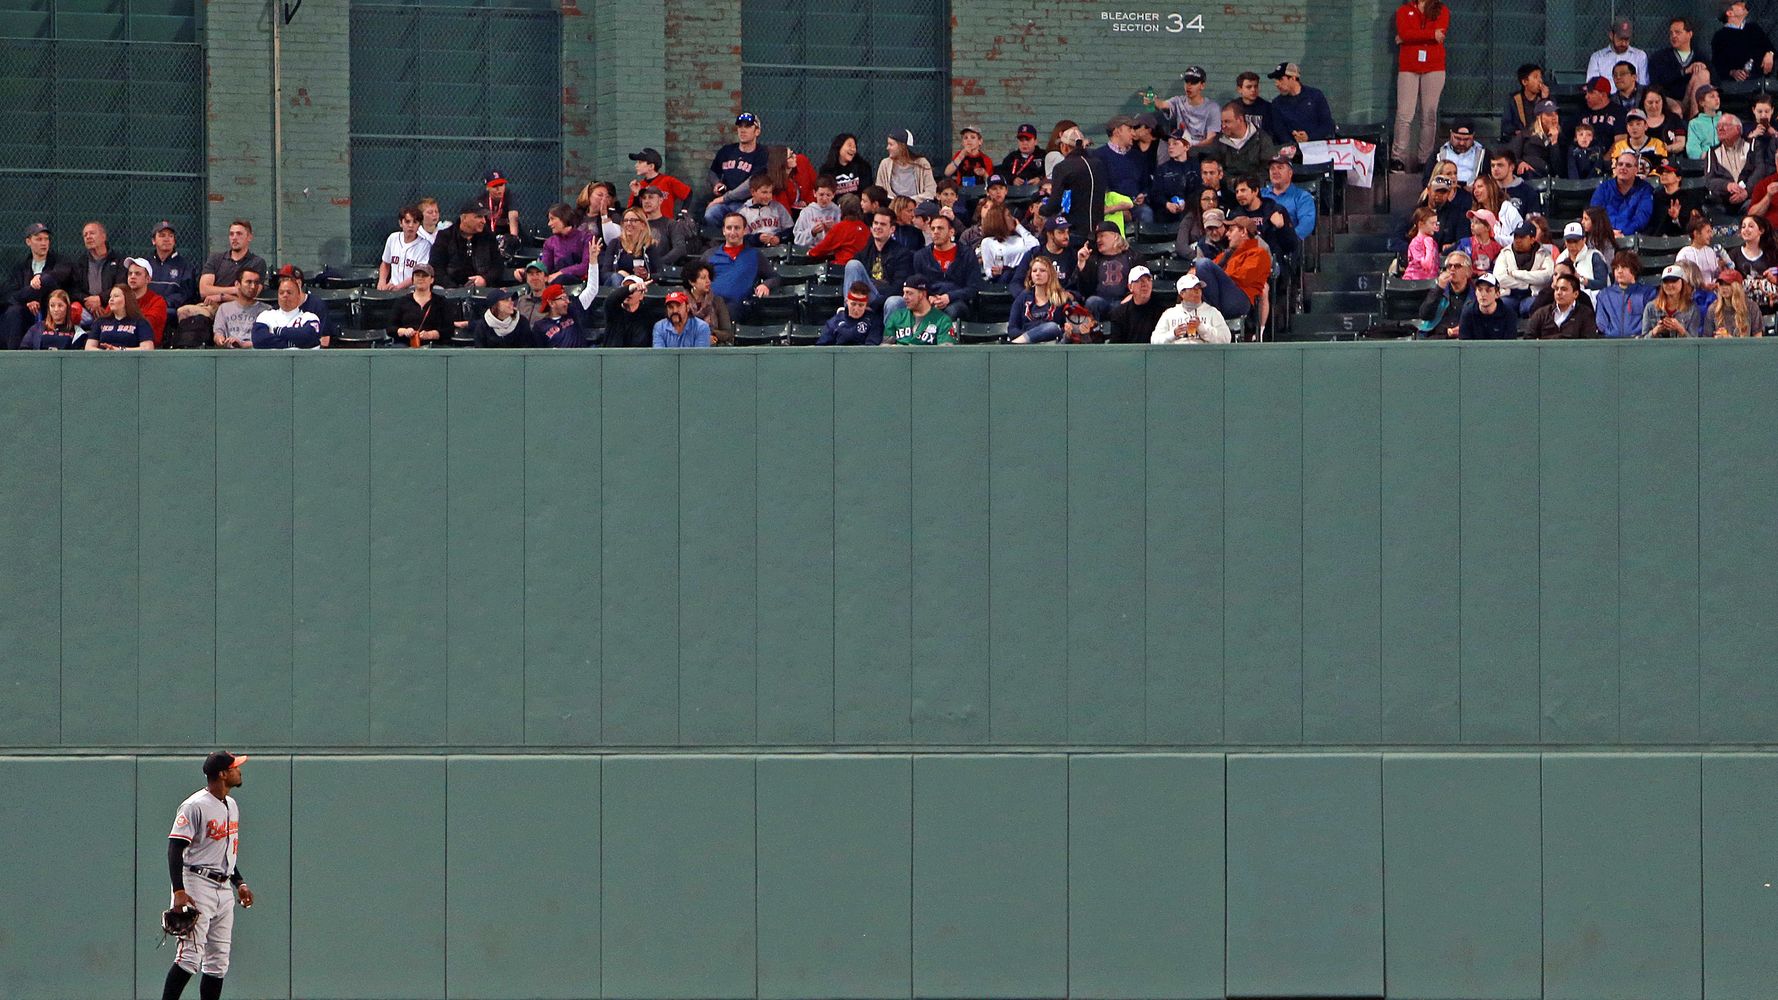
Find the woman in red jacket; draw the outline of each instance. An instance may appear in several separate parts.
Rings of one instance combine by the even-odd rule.
[[[1419,170],[1424,157],[1432,155],[1437,146],[1437,110],[1446,75],[1446,50],[1444,45],[1450,21],[1450,12],[1441,0],[1405,0],[1395,13],[1395,38],[1399,53],[1396,112],[1393,136],[1392,170]],[[1410,127],[1417,109],[1421,119],[1417,141],[1410,145]]]

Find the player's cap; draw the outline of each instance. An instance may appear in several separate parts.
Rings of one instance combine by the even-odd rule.
[[[496,288],[489,291],[484,297],[486,302],[490,305],[503,301],[510,301],[512,297],[511,293],[505,289],[501,288]]]
[[[430,277],[435,277],[436,273],[432,265],[428,263],[420,263],[412,266],[410,270],[415,274],[424,274]]]
[[[1281,62],[1267,75],[1270,80],[1278,80],[1287,76],[1300,79],[1300,67],[1295,62]]]
[[[1545,99],[1537,102],[1534,106],[1533,113],[1537,115],[1541,115],[1547,113],[1559,113],[1558,105],[1552,100]]]
[[[635,162],[647,162],[658,168],[662,165],[663,160],[659,151],[651,147],[646,147],[636,152],[629,154],[628,158]]]
[[[237,755],[224,751],[217,751],[208,755],[203,762],[203,772],[206,777],[214,777],[234,767],[248,762],[250,758],[246,755]]]
[[[1071,224],[1065,216],[1058,215],[1046,222],[1043,228],[1044,232],[1066,231],[1071,228]]]
[[[176,232],[176,229],[170,221],[162,220],[155,225],[151,231],[151,235],[158,235],[161,231]]]
[[[904,279],[903,284],[904,289],[912,289],[922,291],[927,291],[930,286],[928,278],[923,274],[916,273],[911,275]]]
[[[28,239],[42,233],[47,233],[51,232],[50,228],[45,224],[40,222],[34,222],[26,227],[24,237]]]
[[[1183,292],[1189,289],[1201,287],[1203,284],[1202,280],[1194,273],[1188,272],[1180,277],[1176,282],[1176,291]]]
[[[755,114],[751,113],[743,112],[736,117],[735,122],[735,126],[750,125],[758,127],[762,124],[760,119]]]
[[[687,293],[681,290],[676,290],[667,294],[664,301],[669,304],[677,303],[684,304],[689,304],[689,297]]]
[[[1021,123],[1018,127],[1016,135],[1019,137],[1029,136],[1035,138],[1038,134],[1035,125],[1031,123]]]
[[[507,184],[507,179],[502,171],[496,170],[489,170],[484,175],[484,184],[487,186],[498,186]]]
[[[1211,209],[1204,212],[1201,221],[1201,225],[1205,228],[1220,227],[1226,224],[1226,216],[1224,212],[1218,209]]]
[[[1490,287],[1499,288],[1499,283],[1498,278],[1491,272],[1484,271],[1475,276],[1475,280],[1478,285],[1486,285]]]
[[[905,146],[912,147],[915,143],[913,133],[907,129],[890,130],[887,134],[887,138],[895,141]]]
[[[1152,278],[1152,271],[1144,265],[1138,265],[1130,270],[1127,277],[1127,283],[1132,285],[1136,282],[1145,278]]]
[[[152,276],[153,270],[149,261],[144,258],[138,257],[126,258],[126,265],[139,267]]]
[[[965,125],[959,131],[959,135],[968,134],[974,134],[979,137],[982,133],[978,127],[971,125]]]
[[[1206,71],[1203,67],[1196,65],[1192,65],[1185,68],[1181,75],[1182,81],[1188,83],[1204,83],[1207,79],[1207,75]]]
[[[1580,222],[1570,222],[1564,226],[1563,233],[1564,240],[1584,240],[1586,235],[1584,227]]]
[[[1687,275],[1685,269],[1677,264],[1673,264],[1666,267],[1661,271],[1660,280],[1664,282],[1671,280],[1687,280]]]

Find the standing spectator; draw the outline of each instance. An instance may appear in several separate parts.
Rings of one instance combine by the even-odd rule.
[[[895,239],[895,226],[892,214],[886,210],[879,210],[872,215],[867,243],[844,267],[844,283],[848,288],[862,282],[871,287],[871,307],[878,311],[911,271],[912,258],[905,246]]]
[[[1220,157],[1219,165],[1234,174],[1258,173],[1267,162],[1281,154],[1280,148],[1275,141],[1240,112],[1238,102],[1231,101],[1221,109],[1221,131],[1209,149],[1202,152],[1203,162],[1211,162],[1213,157]]]
[[[379,272],[376,287],[383,291],[405,291],[412,283],[412,266],[429,262],[433,244],[420,236],[421,214],[419,206],[405,206],[398,212],[398,230],[387,237],[379,259]]]
[[[152,269],[149,261],[144,258],[128,258],[126,262],[126,287],[130,295],[135,299],[138,309],[151,328],[157,348],[162,344],[168,317],[168,305],[164,298],[149,288]]]
[[[724,216],[738,207],[749,195],[748,182],[755,176],[764,176],[768,166],[768,151],[758,143],[762,126],[757,116],[743,111],[735,120],[736,141],[725,145],[716,152],[710,165],[708,178],[714,195],[704,214],[705,225],[722,225]]]
[[[1018,126],[1016,137],[1016,148],[1001,161],[998,172],[1010,184],[1040,184],[1046,177],[1043,162],[1043,152],[1037,148],[1035,124],[1023,123]]]
[[[930,300],[934,308],[942,310],[954,319],[961,319],[983,282],[982,268],[974,253],[955,242],[955,222],[950,218],[940,215],[930,219],[931,243],[914,254],[910,273],[927,278]],[[887,311],[894,311],[893,301],[885,306]]]
[[[480,204],[485,208],[493,230],[497,233],[515,238],[522,237],[519,208],[516,200],[510,191],[506,175],[501,170],[489,170],[484,175],[484,190],[480,198]]]
[[[1188,197],[1197,180],[1197,168],[1189,159],[1191,149],[1186,132],[1175,130],[1167,139],[1167,158],[1159,163],[1152,176],[1144,204],[1138,212],[1139,219],[1148,222],[1161,222],[1177,225],[1189,211]]]
[[[1719,144],[1717,128],[1722,116],[1720,94],[1714,86],[1706,85],[1696,91],[1697,113],[1687,124],[1685,148],[1687,156],[1702,159]]]
[[[769,176],[758,176],[749,181],[749,199],[735,211],[746,221],[748,243],[761,246],[777,246],[791,237],[793,221],[789,212],[774,196],[775,190],[773,182]]]
[[[1075,287],[1096,319],[1102,321],[1116,303],[1123,297],[1130,273],[1139,261],[1114,223],[1105,222],[1099,225],[1093,246],[1082,246],[1077,253],[1078,270],[1075,280]]]
[[[152,234],[153,252],[148,259],[152,267],[150,287],[165,299],[169,308],[169,315],[176,315],[176,310],[187,303],[191,297],[194,274],[186,259],[177,251],[177,237],[173,224],[164,220],[156,224]]]
[[[1051,136],[1045,147],[1044,163],[1046,179],[1052,178],[1055,169],[1065,157],[1066,153],[1063,147],[1062,138],[1071,130],[1078,131],[1079,125],[1071,119],[1063,119],[1058,121],[1052,130]]]
[[[659,190],[662,198],[661,207],[662,214],[670,218],[674,216],[681,203],[688,203],[693,193],[692,188],[682,180],[661,172],[663,161],[659,151],[650,146],[628,155],[634,166],[635,176],[630,183],[630,199],[627,207],[639,207],[641,191],[648,188]]]
[[[252,340],[255,349],[316,349],[328,346],[329,338],[325,331],[325,322],[320,316],[304,308],[306,294],[301,273],[288,266],[278,278],[277,307],[260,313],[254,324]]]
[[[961,148],[947,163],[944,170],[944,177],[954,179],[961,187],[985,186],[988,177],[995,173],[992,159],[982,148],[982,134],[976,126],[964,126],[959,133]]]
[[[9,277],[4,315],[0,320],[0,347],[9,350],[17,348],[26,331],[45,315],[45,308],[49,294],[59,288],[67,292],[74,287],[72,266],[51,249],[51,231],[45,223],[37,222],[26,226],[24,240],[29,254],[12,267]]]
[[[731,213],[722,220],[723,243],[708,252],[706,259],[712,268],[713,291],[724,299],[737,322],[745,322],[754,298],[768,296],[778,283],[772,263],[755,247],[746,243],[746,220],[738,213]]]
[[[1259,96],[1260,90],[1260,78],[1256,72],[1244,71],[1236,76],[1236,101],[1241,107],[1241,112],[1253,127],[1270,134],[1269,121],[1272,103]]]
[[[1589,58],[1586,73],[1587,78],[1601,77],[1610,78],[1614,66],[1621,61],[1628,61],[1634,69],[1636,81],[1640,84],[1645,84],[1649,81],[1647,53],[1631,45],[1632,25],[1628,18],[1616,17],[1608,25],[1608,46],[1593,52]]]
[[[666,316],[655,323],[650,334],[653,348],[710,348],[714,340],[710,327],[702,320],[691,314],[689,297],[685,291],[675,290],[668,293],[665,299]]]
[[[1186,132],[1193,147],[1204,148],[1212,144],[1220,133],[1222,120],[1218,106],[1204,95],[1207,74],[1202,66],[1193,65],[1185,68],[1181,76],[1183,92],[1164,101],[1163,109],[1173,125],[1171,130],[1178,129]]]
[[[871,287],[861,282],[852,285],[847,289],[843,309],[827,320],[817,340],[817,346],[876,346],[882,343],[882,319],[870,309]]]
[[[1178,304],[1164,312],[1158,319],[1148,341],[1154,344],[1231,344],[1232,336],[1227,320],[1219,310],[1204,301],[1205,283],[1195,274],[1188,273],[1177,280]]]
[[[1744,137],[1740,120],[1736,115],[1723,115],[1717,126],[1718,146],[1705,156],[1705,183],[1713,198],[1733,211],[1740,211],[1750,202],[1751,184],[1758,179],[1754,174],[1757,166],[1751,146]]]
[[[1531,221],[1525,221],[1514,231],[1511,245],[1496,258],[1492,274],[1508,303],[1514,306],[1515,314],[1522,316],[1530,314],[1533,297],[1549,284],[1556,270],[1552,248],[1539,242],[1537,227]]]
[[[901,304],[900,308],[891,310],[885,320],[883,343],[910,346],[950,346],[956,343],[953,318],[941,309],[934,308],[929,297],[929,284],[925,275],[913,274],[904,280],[902,296],[892,297],[890,301]]]
[[[1131,269],[1128,281],[1129,294],[1108,313],[1106,340],[1112,343],[1150,343],[1156,326],[1170,305],[1154,294],[1154,276],[1147,266],[1139,265]]]
[[[1771,175],[1778,164],[1778,125],[1774,125],[1774,110],[1778,103],[1770,93],[1762,93],[1755,96],[1750,109],[1753,121],[1751,128],[1744,125],[1744,136],[1751,149],[1750,158],[1753,162],[1751,177],[1757,179]]]
[[[1714,60],[1711,66],[1717,81],[1745,82],[1750,79],[1772,74],[1774,66],[1774,44],[1764,29],[1749,20],[1749,7],[1743,0],[1732,0],[1723,10],[1724,26],[1713,35]]]
[[[683,273],[690,300],[691,314],[703,320],[711,329],[717,345],[733,345],[735,332],[725,299],[713,292],[713,270],[707,262],[698,259],[686,266]]]
[[[429,196],[422,198],[416,203],[421,211],[421,225],[418,234],[429,243],[436,243],[440,233],[450,228],[452,223],[441,220],[441,213],[437,199]]]
[[[1417,337],[1427,339],[1456,339],[1459,334],[1459,321],[1464,308],[1474,300],[1474,278],[1477,265],[1472,265],[1472,258],[1464,252],[1453,251],[1445,257],[1443,268],[1419,309],[1415,321]]]
[[[1415,281],[1432,280],[1438,273],[1439,246],[1434,235],[1437,229],[1437,215],[1431,208],[1421,207],[1414,210],[1410,222],[1415,234],[1409,244],[1407,264],[1401,275],[1404,280]]]
[[[1104,218],[1104,197],[1108,189],[1102,167],[1085,154],[1087,142],[1080,130],[1075,127],[1067,130],[1057,140],[1064,155],[1062,161],[1055,166],[1051,176],[1051,193],[1038,210],[1045,219],[1063,215],[1069,220],[1071,237],[1083,241],[1088,238],[1086,234],[1095,230]]]
[[[1601,182],[1593,195],[1590,205],[1604,209],[1610,219],[1616,239],[1641,234],[1652,218],[1654,197],[1653,189],[1638,176],[1640,161],[1633,153],[1622,153],[1613,162],[1613,176]]]
[[[1648,84],[1668,96],[1664,98],[1665,110],[1680,117],[1696,109],[1695,90],[1711,82],[1710,59],[1706,52],[1694,48],[1695,24],[1689,17],[1677,16],[1669,20],[1669,46],[1653,54],[1648,61]]]
[[[85,337],[85,333],[74,320],[72,300],[66,290],[58,288],[48,292],[43,309],[44,315],[24,334],[16,349],[29,350],[70,350]]]
[[[465,206],[460,213],[458,223],[442,235],[434,245],[428,263],[433,275],[447,287],[487,287],[497,281],[501,268],[501,255],[495,237],[487,231],[488,219],[485,208],[478,203]]]
[[[235,349],[253,348],[253,329],[259,315],[269,307],[257,300],[263,285],[263,275],[256,265],[241,267],[234,280],[234,290],[232,300],[222,304],[215,312],[212,335],[214,346]]]
[[[1467,122],[1460,122],[1452,127],[1447,143],[1440,147],[1427,166],[1427,176],[1430,177],[1432,167],[1439,162],[1450,162],[1456,165],[1458,182],[1467,185],[1483,172],[1486,162],[1486,150],[1476,142],[1472,126]]]
[[[434,293],[435,278],[433,264],[415,266],[410,295],[397,301],[388,328],[392,341],[415,348],[449,341],[458,318],[455,303]]]
[[[692,251],[698,232],[690,219],[682,217],[670,218],[663,215],[660,208],[665,194],[657,188],[645,187],[640,192],[637,209],[642,213],[654,235],[658,263],[664,267],[678,267]],[[604,253],[601,240],[601,245],[594,249],[595,255]]]
[[[808,249],[809,259],[816,261],[832,260],[834,264],[843,266],[861,251],[870,238],[870,229],[863,219],[859,198],[855,195],[846,195],[838,202],[839,221],[826,229],[816,243]]]
[[[178,318],[184,319],[195,314],[213,318],[222,303],[235,296],[238,277],[243,270],[251,270],[262,278],[268,272],[264,260],[252,252],[253,228],[249,220],[237,219],[230,223],[227,234],[228,250],[211,254],[203,264],[198,281],[199,301],[178,309]]]
[[[1698,218],[1692,222],[1689,232],[1690,242],[1676,253],[1676,263],[1689,263],[1697,269],[1701,278],[1700,287],[1714,289],[1717,283],[1717,275],[1727,257],[1720,249],[1710,245],[1714,234],[1714,226],[1707,218]]]
[[[519,314],[511,294],[507,290],[496,288],[487,293],[487,310],[474,322],[472,333],[476,348],[524,348],[547,347],[547,343],[536,336],[528,318]]]
[[[591,232],[579,226],[578,214],[573,207],[565,203],[556,203],[550,207],[546,216],[550,233],[541,250],[538,260],[545,272],[548,283],[575,283],[592,280],[596,283],[596,276],[589,278],[603,248]],[[640,215],[640,211],[633,208],[630,212]],[[514,272],[522,279],[522,272]]]
[[[1703,335],[1703,322],[1684,268],[1674,263],[1661,271],[1659,290],[1646,306],[1643,314],[1642,335],[1650,338],[1698,337]]]
[[[887,156],[878,166],[875,181],[893,196],[908,197],[917,203],[932,200],[936,195],[936,182],[930,162],[925,157],[917,156],[914,151],[915,140],[911,131],[902,129],[891,132],[885,140]]]
[[[1483,273],[1475,278],[1475,299],[1465,307],[1459,321],[1459,340],[1505,340],[1517,338],[1518,313],[1501,301],[1500,284],[1494,274]]]
[[[1286,146],[1307,141],[1333,139],[1336,134],[1335,121],[1326,97],[1319,89],[1303,85],[1299,65],[1289,62],[1279,64],[1268,76],[1273,80],[1279,96],[1272,100],[1269,118],[1269,131],[1276,142]]]
[[[135,299],[123,285],[111,285],[107,291],[104,311],[95,316],[91,334],[82,339],[85,350],[153,350],[155,339],[151,328],[140,312]]]
[[[1144,183],[1140,163],[1133,153],[1132,146],[1134,136],[1133,119],[1126,115],[1116,115],[1107,125],[1108,142],[1089,154],[1097,160],[1104,178],[1106,190],[1134,200],[1140,195]]]
[[[1418,165],[1436,141],[1437,113],[1446,74],[1445,40],[1450,24],[1450,12],[1440,0],[1405,0],[1395,12],[1395,42],[1398,47],[1398,72],[1396,82],[1396,110],[1394,126],[1392,170],[1406,170],[1409,164]],[[1417,110],[1421,120],[1416,143],[1412,140],[1411,127]]]
[[[1016,344],[1043,343],[1061,339],[1066,318],[1064,311],[1073,298],[1062,285],[1053,258],[1040,256],[1033,260],[1027,272],[1024,286],[1015,297],[1010,309],[1007,330],[1010,342]]]
[[[76,267],[73,271],[74,286],[87,314],[96,314],[104,310],[110,289],[124,284],[126,267],[123,256],[110,248],[106,227],[98,221],[90,221],[82,227],[82,237],[86,252],[82,262],[83,267]]]
[[[819,167],[817,174],[833,178],[836,197],[859,193],[875,181],[875,166],[866,158],[861,156],[857,137],[850,133],[841,133],[834,138],[827,158]]]
[[[814,199],[797,217],[793,231],[793,240],[797,246],[806,248],[815,246],[832,227],[838,224],[842,217],[842,211],[835,201],[835,183],[832,177],[822,176],[816,180]]]
[[[1600,336],[1592,310],[1581,294],[1580,284],[1573,275],[1558,274],[1552,280],[1553,303],[1540,307],[1531,314],[1528,323],[1527,338],[1539,340],[1562,339],[1592,339]]]
[[[1624,130],[1622,111],[1612,99],[1612,85],[1606,77],[1596,77],[1589,80],[1583,91],[1584,108],[1575,126],[1588,125],[1594,130],[1596,141],[1603,148],[1608,148]]]
[[[1595,320],[1601,335],[1607,338],[1623,338],[1640,336],[1646,307],[1656,294],[1656,289],[1638,282],[1641,264],[1639,256],[1633,250],[1620,250],[1611,262],[1612,282],[1600,292],[1595,302]]]

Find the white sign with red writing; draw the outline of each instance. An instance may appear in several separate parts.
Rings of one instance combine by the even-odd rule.
[[[1313,140],[1300,143],[1299,147],[1304,165],[1328,163],[1336,170],[1345,172],[1350,185],[1362,188],[1372,188],[1375,166],[1375,144],[1360,140],[1343,138],[1331,140]]]

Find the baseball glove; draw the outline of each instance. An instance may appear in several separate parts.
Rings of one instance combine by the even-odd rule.
[[[196,908],[170,908],[162,911],[160,925],[164,934],[175,937],[183,937],[192,933],[199,914]]]

